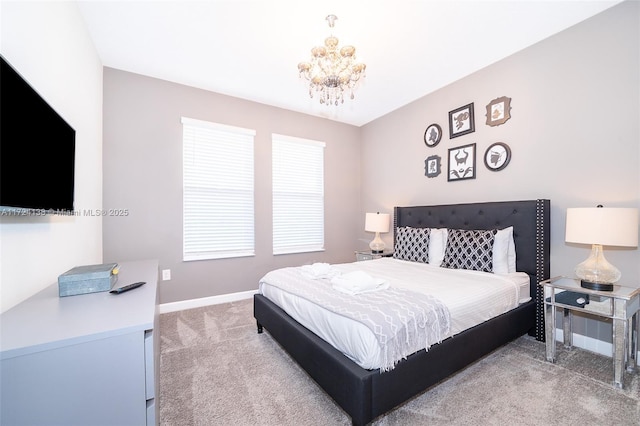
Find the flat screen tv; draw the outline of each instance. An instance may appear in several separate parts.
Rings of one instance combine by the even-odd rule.
[[[9,211],[70,212],[74,210],[75,138],[75,131],[0,54],[1,65],[0,74],[0,211],[4,212]]]

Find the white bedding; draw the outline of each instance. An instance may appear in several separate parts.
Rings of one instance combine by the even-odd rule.
[[[405,288],[414,291],[430,294],[441,300],[448,307],[451,317],[451,331],[446,338],[508,311],[529,300],[529,276],[524,273],[514,273],[501,275],[475,271],[446,269],[423,263],[406,261],[390,258],[383,258],[368,261],[343,264],[331,265],[332,268],[342,273],[362,270],[373,277],[387,281],[391,287]],[[306,300],[280,290],[261,280],[259,290],[262,294],[284,310],[294,319],[339,350],[363,368],[368,369],[377,369],[381,367],[383,359],[379,345],[374,335],[365,325],[343,316],[337,315]],[[415,352],[423,348],[416,342]]]

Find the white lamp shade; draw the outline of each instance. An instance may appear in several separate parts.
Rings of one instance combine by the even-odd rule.
[[[390,214],[372,213],[366,213],[365,224],[365,231],[372,232],[380,232],[385,233],[389,231]]]
[[[595,244],[610,246],[638,247],[638,208],[608,208],[600,207],[598,208],[567,208],[565,241],[570,243]]]

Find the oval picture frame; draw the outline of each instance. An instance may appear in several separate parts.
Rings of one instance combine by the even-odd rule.
[[[492,171],[498,171],[502,170],[507,167],[510,161],[511,157],[511,152],[510,147],[506,143],[500,142],[496,142],[488,147],[485,152],[484,159],[485,166]]]
[[[424,136],[424,142],[426,146],[431,147],[435,147],[441,141],[442,137],[442,129],[438,124],[434,123],[428,126],[425,131]]]

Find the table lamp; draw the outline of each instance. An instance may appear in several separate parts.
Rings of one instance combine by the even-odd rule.
[[[567,208],[565,241],[570,243],[591,244],[592,248],[590,255],[586,260],[575,267],[576,276],[581,279],[581,286],[585,288],[600,291],[612,291],[614,283],[620,279],[622,273],[605,259],[602,246],[638,247],[638,208],[607,208],[600,206],[593,208]]]
[[[373,254],[382,253],[386,245],[380,237],[381,232],[385,233],[389,231],[389,222],[390,215],[378,213],[366,213],[365,224],[365,231],[371,232],[375,232],[375,238],[370,242],[369,246]]]

